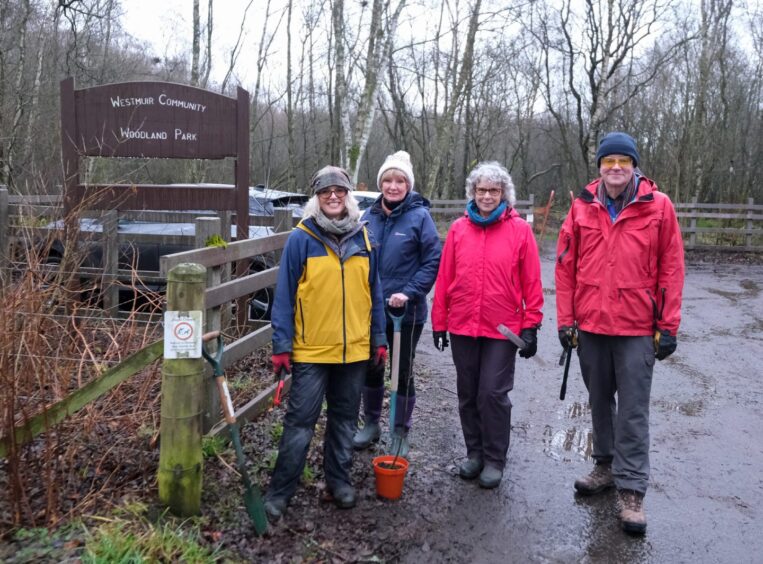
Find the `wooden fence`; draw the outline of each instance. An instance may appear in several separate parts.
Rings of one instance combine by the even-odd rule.
[[[698,203],[696,196],[691,203],[676,203],[675,207],[680,221],[686,249],[753,252],[763,252],[763,230],[760,226],[763,219],[763,205],[754,203],[754,198],[748,198],[747,204],[730,204]]]
[[[173,266],[185,262],[194,262],[207,267],[207,288],[205,292],[205,331],[221,330],[224,310],[231,302],[275,284],[279,268],[275,267],[225,282],[221,281],[224,272],[236,261],[282,250],[288,235],[288,230],[265,237],[234,242],[225,247],[211,247],[192,250],[162,257],[161,262],[161,273],[164,277]],[[13,437],[7,435],[0,438],[0,457],[6,456],[12,445],[22,445],[105,394],[162,356],[163,341],[157,341],[132,354],[121,363],[109,369],[89,383],[12,430]],[[225,345],[221,363],[223,368],[227,368],[270,342],[272,331],[270,324],[265,324]],[[208,376],[202,415],[202,429],[211,436],[226,428],[221,416],[214,379]],[[250,420],[268,407],[275,390],[275,383],[270,385],[256,397],[236,410],[237,420]],[[207,218],[214,224],[210,230],[220,229],[220,218]],[[284,391],[288,391],[291,381],[290,376],[285,379]],[[277,210],[290,215],[290,210]]]
[[[270,223],[282,232],[265,237],[234,242],[224,247],[200,248],[161,257],[157,278],[164,279],[171,268],[183,262],[194,262],[207,267],[205,332],[222,329],[224,307],[256,291],[275,285],[278,266],[231,280],[224,280],[231,263],[282,250],[293,221],[290,210],[277,210],[276,217],[254,218],[256,222]],[[750,198],[747,204],[676,204],[683,232],[688,235],[687,249],[728,249],[748,251],[762,251],[763,229],[754,227],[763,219],[763,205],[756,205]],[[13,430],[13,437],[0,437],[0,457],[6,456],[11,440],[17,445],[23,444],[104,394],[161,356],[162,344],[158,341],[133,354],[123,362],[105,372],[93,381]],[[50,207],[57,197],[42,196],[21,198],[8,196],[7,190],[0,188],[0,260],[8,260],[9,245],[18,237],[19,222],[42,217],[49,219]],[[223,368],[228,367],[270,342],[272,330],[268,323],[227,344],[222,360]],[[207,378],[208,385],[203,413],[203,429],[210,434],[219,433],[226,425],[221,421],[213,378]],[[229,218],[208,217],[196,219],[196,236],[190,237],[197,245],[212,233],[230,233]],[[265,391],[235,411],[237,419],[250,420],[266,408],[275,390],[275,384],[271,384]],[[434,217],[450,218],[462,214],[466,202],[459,200],[434,200],[431,211]],[[551,201],[543,208],[534,208],[534,198],[532,194],[528,200],[517,202],[516,208],[530,223],[534,223],[534,216],[542,209],[547,216]],[[730,246],[708,245],[698,238],[708,234],[722,236],[722,241],[734,236],[744,243]],[[101,235],[105,244],[117,244],[127,238],[112,229]],[[138,212],[138,217],[156,219],[155,212]],[[126,275],[117,271],[112,276]],[[188,214],[181,214],[187,220]]]
[[[139,283],[149,287],[164,287],[167,278],[159,270],[157,249],[173,250],[204,247],[211,236],[216,234],[229,241],[234,214],[208,212],[110,211],[85,211],[79,216],[84,219],[95,219],[96,223],[82,228],[78,238],[83,245],[98,249],[96,256],[101,264],[92,266],[80,265],[74,279],[91,280],[102,296],[104,310],[113,317],[119,316],[119,288]],[[54,240],[63,241],[62,196],[9,196],[6,189],[0,185],[0,272],[4,273],[12,268],[14,260],[24,256],[22,250],[42,247]],[[188,234],[155,234],[133,233],[121,230],[120,221],[149,222],[159,224],[178,224],[193,225]],[[277,210],[273,216],[250,216],[248,225],[270,228],[277,231],[292,227],[299,219],[291,217],[291,211]],[[156,255],[156,270],[138,269],[130,260],[140,250]],[[51,263],[48,268],[41,264],[42,269],[56,270],[59,257],[54,255],[40,258]],[[217,217],[221,223],[218,228],[209,228]]]

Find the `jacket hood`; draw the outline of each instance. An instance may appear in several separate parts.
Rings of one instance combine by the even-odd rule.
[[[638,183],[638,187],[636,195],[636,200],[649,199],[653,199],[653,193],[659,190],[656,184],[650,179],[637,173],[636,174],[636,180]],[[599,184],[601,183],[602,178],[598,178],[586,185],[577,197],[580,198],[587,202],[591,202],[595,199],[598,189]]]
[[[411,209],[422,207],[429,209],[431,205],[430,201],[417,192],[411,191],[406,196],[400,205],[391,212],[390,216],[396,216],[402,214]],[[380,195],[370,208],[370,213],[383,213],[382,204],[383,195]]]

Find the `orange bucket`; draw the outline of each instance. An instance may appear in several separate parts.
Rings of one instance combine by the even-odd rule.
[[[404,480],[409,464],[407,460],[401,457],[392,455],[385,455],[376,457],[372,461],[376,479],[376,486],[377,496],[392,500],[399,499],[402,495]]]

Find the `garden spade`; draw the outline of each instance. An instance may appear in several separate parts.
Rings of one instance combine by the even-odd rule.
[[[237,457],[237,465],[244,487],[244,501],[247,512],[252,521],[257,535],[262,535],[267,531],[268,523],[261,495],[258,487],[250,480],[241,443],[239,430],[235,416],[232,402],[221,364],[223,349],[222,335],[217,332],[217,351],[215,357],[211,356],[204,347],[202,352],[205,359],[211,364],[219,393],[224,418],[227,424]],[[210,336],[214,338],[214,333]]]
[[[388,306],[387,310],[389,315],[393,322],[393,351],[391,365],[391,385],[390,408],[390,437],[394,435],[395,430],[397,393],[399,381],[400,347],[402,323],[405,313],[405,306],[396,308]]]

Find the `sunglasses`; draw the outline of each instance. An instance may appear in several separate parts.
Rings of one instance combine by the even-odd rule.
[[[336,195],[337,198],[341,199],[345,198],[348,192],[346,188],[333,188],[329,189],[325,189],[317,192],[318,197],[323,200],[327,200],[330,199],[331,195]]]
[[[605,168],[611,168],[617,165],[623,168],[632,166],[633,162],[632,158],[627,156],[621,157],[613,157],[610,156],[601,158],[601,166]]]

